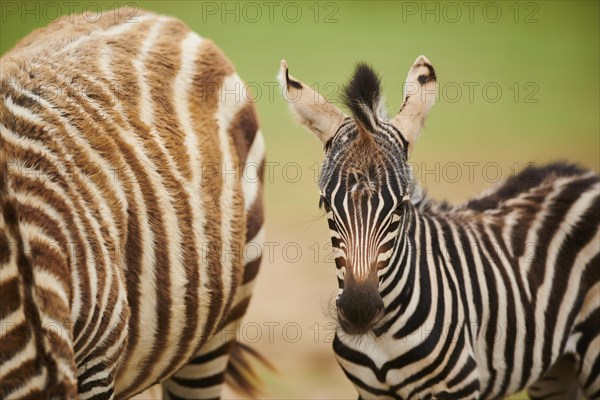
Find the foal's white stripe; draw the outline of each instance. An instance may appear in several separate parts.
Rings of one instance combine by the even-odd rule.
[[[258,174],[260,167],[264,157],[264,152],[265,146],[264,139],[260,130],[256,134],[247,156],[246,164],[244,166],[243,174],[241,178],[242,180],[242,190],[244,194],[245,210],[249,210],[254,203],[260,186],[260,182]]]
[[[155,263],[155,256],[154,233],[149,227],[148,211],[146,205],[141,186],[136,179],[129,179],[134,188],[132,194],[139,209],[137,215],[140,232],[140,263],[142,267],[140,277],[140,293],[146,294],[155,292],[156,286],[154,273]],[[134,316],[149,326],[156,326],[156,296],[146,296],[145,301],[140,304],[139,315]],[[136,348],[132,349],[132,355],[127,365],[141,365],[144,352],[137,349],[150,349],[153,345],[153,335],[144,335],[144,332],[139,332],[139,339]],[[114,75],[111,64],[111,49],[105,46],[100,54],[99,66],[105,77],[111,81],[115,81]],[[138,374],[138,369],[123,369],[129,372],[118,376],[115,386],[115,391],[119,392],[131,384]],[[127,138],[128,134],[120,129],[120,138],[125,140],[136,151],[136,155],[139,160],[144,159],[132,138]],[[126,176],[135,177],[133,171],[127,169]],[[121,106],[117,104],[118,111],[122,115]]]
[[[145,15],[143,16],[137,17],[135,21],[123,22],[106,29],[102,29],[100,28],[87,35],[78,37],[74,40],[70,42],[55,54],[60,54],[67,53],[77,48],[79,48],[87,42],[96,41],[101,37],[108,38],[108,37],[119,36],[127,33],[127,31],[139,25],[140,23],[156,19],[157,17],[153,15]]]
[[[164,19],[159,19],[156,23],[152,25],[145,40],[143,41],[136,61],[134,65],[136,69],[136,73],[139,78],[139,103],[140,119],[151,127],[154,122],[154,117],[150,91],[146,81],[146,72],[144,64],[146,62],[148,55],[154,44],[159,37],[160,31],[164,24]]]
[[[161,17],[157,21],[151,28],[148,35],[142,44],[138,57],[134,63],[138,78],[140,91],[139,104],[140,119],[149,126],[149,133],[152,138],[154,143],[160,148],[162,154],[167,160],[168,171],[173,174],[179,183],[185,186],[185,181],[171,154],[165,145],[164,141],[158,132],[155,125],[154,110],[150,88],[147,81],[146,74],[146,63],[151,50],[157,40],[160,36],[161,30],[168,18]]]
[[[193,32],[189,32],[180,44],[181,65],[174,82],[173,97],[176,114],[184,135],[184,143],[188,152],[188,157],[190,161],[190,171],[191,181],[184,186],[188,194],[190,207],[194,216],[191,220],[192,228],[194,235],[187,240],[193,240],[200,265],[198,292],[198,299],[206,299],[210,298],[205,286],[208,281],[206,255],[202,246],[205,240],[204,226],[206,217],[201,194],[203,189],[202,180],[202,161],[197,133],[193,126],[189,100],[190,91],[197,68],[196,62],[203,39]],[[198,315],[208,316],[208,301],[200,301],[198,307]],[[194,337],[201,337],[206,321],[201,319],[198,323]]]
[[[238,206],[234,203],[235,187],[238,180],[240,171],[233,158],[231,138],[228,132],[230,124],[235,116],[246,103],[242,99],[244,84],[238,75],[234,73],[224,79],[220,89],[219,107],[216,116],[219,128],[219,144],[222,157],[221,176],[222,187],[220,199],[221,221],[221,242],[223,247],[221,261],[223,270],[221,275],[223,280],[223,299],[227,299],[230,295],[233,270],[237,267],[241,267],[241,261],[237,256],[242,249],[233,249],[235,216],[233,214]],[[227,301],[222,301],[219,319],[223,313]],[[235,92],[235,96],[231,96]]]

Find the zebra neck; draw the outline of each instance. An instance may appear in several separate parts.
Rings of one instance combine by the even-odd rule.
[[[440,215],[425,212],[410,204],[404,214],[389,266],[381,277],[380,290],[386,309],[386,319],[378,329],[381,333],[390,331],[397,338],[413,335],[415,331],[425,326],[430,327],[439,323],[435,321],[427,321],[428,317],[435,314],[434,310],[448,310],[443,313],[452,317],[450,323],[459,325],[459,320],[465,320],[464,313],[459,308],[461,290],[456,286],[462,275],[461,266],[450,262],[456,252],[455,243],[448,243],[451,238],[451,221]]]
[[[377,336],[389,331],[392,325],[396,325],[397,320],[404,317],[415,299],[413,295],[416,284],[415,279],[417,275],[417,261],[415,250],[417,246],[415,239],[415,230],[419,218],[414,206],[408,205],[403,215],[394,247],[388,266],[382,272],[380,279],[380,293],[386,310],[384,320],[374,331]]]

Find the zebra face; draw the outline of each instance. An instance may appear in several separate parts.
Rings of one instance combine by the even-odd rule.
[[[407,79],[403,106],[397,116],[388,121],[383,115],[379,77],[371,68],[363,64],[358,65],[350,82],[344,89],[343,99],[352,116],[348,117],[309,87],[289,75],[286,62],[282,61],[279,79],[284,96],[301,123],[314,132],[324,145],[325,155],[319,183],[321,195],[320,204],[326,211],[334,250],[340,292],[336,302],[339,325],[348,334],[365,334],[383,317],[385,304],[379,292],[380,280],[390,263],[398,237],[402,235],[401,224],[404,210],[412,193],[413,186],[408,161],[408,156],[423,124],[426,114],[435,100],[436,78],[432,66],[424,56],[420,56],[412,66]]]
[[[379,131],[366,132],[349,118],[342,126],[328,147],[320,179],[320,205],[326,210],[333,248],[336,252],[337,275],[340,292],[337,301],[338,319],[341,327],[348,333],[365,333],[383,316],[384,303],[378,291],[380,277],[388,266],[398,236],[403,207],[404,196],[410,189],[411,181],[404,150],[400,143],[390,143],[390,132],[396,134],[393,127],[381,127]]]

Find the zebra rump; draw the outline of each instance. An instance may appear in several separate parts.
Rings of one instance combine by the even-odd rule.
[[[84,15],[66,16],[27,36],[0,60],[0,399],[126,399],[159,382],[165,399],[219,398],[224,381],[256,397],[259,393],[249,359],[265,360],[237,341],[238,326],[248,307],[261,260],[263,237],[263,189],[264,143],[254,106],[232,64],[215,44],[193,32],[180,20],[130,8],[106,12],[90,23]]]

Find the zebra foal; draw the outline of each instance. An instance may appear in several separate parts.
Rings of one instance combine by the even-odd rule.
[[[264,147],[253,102],[246,98],[243,84],[227,57],[209,40],[203,39],[178,20],[141,11],[131,20],[123,13],[104,13],[98,21],[88,22],[84,16],[66,17],[27,36],[0,60],[0,94],[0,399],[125,399],[161,381],[165,398],[180,399],[218,398],[226,376],[234,384],[254,394],[253,377],[245,358],[248,349],[235,342],[235,326],[246,310],[260,262],[263,231],[262,186]]]
[[[450,206],[427,199],[411,175],[408,160],[428,112],[434,102],[437,87],[435,71],[423,55],[417,59],[408,73],[403,104],[398,114],[389,120],[382,114],[380,79],[368,65],[359,65],[344,92],[344,102],[352,116],[345,115],[308,86],[290,76],[284,60],[278,77],[285,97],[299,121],[313,131],[324,145],[325,156],[320,177],[321,205],[325,208],[336,258],[339,292],[336,302],[338,327],[333,346],[340,365],[362,398],[401,399],[497,399],[526,388],[533,399],[600,399],[600,179],[595,173],[565,164],[531,167],[462,205]]]

